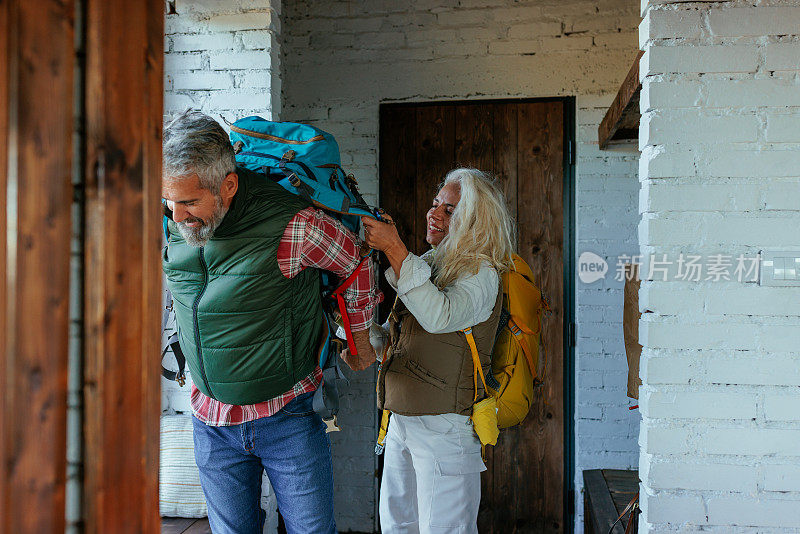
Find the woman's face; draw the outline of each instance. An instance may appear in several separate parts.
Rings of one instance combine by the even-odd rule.
[[[460,199],[460,185],[456,183],[450,183],[441,188],[433,201],[433,205],[426,215],[427,226],[426,241],[433,246],[438,246],[444,237],[448,234],[451,216]]]

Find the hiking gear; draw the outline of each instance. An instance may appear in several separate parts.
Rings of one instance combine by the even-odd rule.
[[[162,374],[166,379],[178,382],[179,386],[184,387],[186,379],[185,370],[186,360],[180,347],[178,333],[174,332],[169,338],[161,354],[162,361],[168,351],[171,350],[175,358],[178,365],[178,371],[172,371],[165,368],[162,362]]]
[[[177,330],[168,337],[161,354],[161,373],[166,379],[178,382],[179,386],[183,387],[186,381],[185,368],[186,361],[180,346],[178,339]],[[163,312],[161,329],[162,333],[165,332],[170,321],[170,317],[174,318],[172,298],[170,291],[165,289],[165,295],[167,304]],[[171,351],[176,360],[178,367],[177,371],[172,371],[163,366],[163,359],[168,351]]]
[[[388,534],[404,532],[418,532],[422,533],[441,532],[477,533],[476,521],[480,499],[480,473],[486,469],[480,455],[480,445],[467,416],[452,414],[416,416],[393,415],[387,440],[379,503],[381,531]]]
[[[357,183],[352,174],[346,174],[340,165],[339,147],[332,135],[310,125],[285,122],[272,122],[257,116],[250,116],[230,124],[230,136],[238,165],[263,175],[315,206],[335,214],[347,228],[356,233],[360,230],[360,216],[368,216],[380,220],[379,211],[367,205],[357,188]],[[341,293],[348,287],[360,269],[360,264],[353,274],[336,288],[326,273],[322,273],[323,295],[336,299],[343,322],[349,351],[353,356],[357,354]],[[366,247],[361,254],[366,258],[370,253]]]
[[[389,317],[390,331],[390,345],[386,351],[386,358],[380,368],[377,387],[378,408],[405,415],[421,415],[453,413],[471,416],[474,401],[473,360],[469,345],[461,332],[433,334],[426,331],[406,308],[401,300],[397,299]],[[491,351],[500,318],[501,296],[499,286],[491,314],[486,321],[472,328],[484,370],[488,370],[491,359]],[[478,399],[483,398],[483,385],[478,383]]]
[[[502,275],[502,314],[491,358],[491,375],[487,376],[488,392],[496,399],[498,427],[502,429],[521,423],[528,414],[533,398],[534,387],[542,383],[546,369],[539,375],[539,352],[542,316],[550,308],[535,285],[531,269],[521,257],[513,255],[514,269]],[[470,341],[473,358],[478,358],[478,352]],[[464,331],[468,341],[474,335],[470,332]],[[476,397],[479,390],[475,385]]]
[[[164,251],[163,268],[173,299],[179,341],[195,384],[203,394],[228,404],[242,405],[262,402],[288,391],[303,377],[309,375],[320,361],[320,342],[330,329],[324,320],[319,294],[320,275],[318,269],[306,269],[290,280],[283,276],[277,263],[277,249],[287,224],[307,203],[276,184],[246,169],[238,169],[239,187],[226,215],[212,239],[203,247],[192,247],[184,241],[173,221],[169,222],[169,245]]]
[[[330,323],[328,314],[324,314],[327,327],[327,333],[322,345],[323,351],[327,353],[321,356],[320,363],[323,376],[322,381],[314,392],[313,399],[313,410],[321,416],[326,425],[326,433],[340,431],[337,417],[339,405],[338,380],[346,380],[339,365],[339,355],[343,349],[342,341],[331,335],[334,326]]]
[[[262,532],[263,520],[259,505],[262,479],[261,472],[265,471],[273,487],[281,514],[289,532],[336,534],[333,511],[333,486],[330,444],[319,416],[313,412],[311,392],[296,398],[273,416],[265,417],[238,425],[216,427],[205,425],[192,416],[195,445],[195,458],[208,507],[210,526],[214,533]]]
[[[391,414],[389,410],[382,410],[381,421],[379,428],[378,438],[375,449],[375,454],[380,455],[384,452],[385,448],[385,441],[388,430],[389,421]]]
[[[238,165],[269,177],[290,191],[302,197],[314,206],[340,214],[341,221],[351,230],[357,233],[361,215],[376,218],[375,210],[366,204],[357,188],[357,183],[352,174],[346,174],[340,165],[339,147],[332,135],[310,125],[268,121],[256,115],[238,120],[230,125],[230,138],[233,145]]]
[[[496,445],[499,432],[497,420],[497,406],[496,397],[489,395],[478,403],[478,383],[477,379],[479,375],[485,391],[489,391],[483,371],[474,337],[472,333],[472,328],[463,330],[470,348],[473,360],[473,367],[474,397],[472,409],[471,420],[476,433],[481,443],[483,456],[485,445]]]

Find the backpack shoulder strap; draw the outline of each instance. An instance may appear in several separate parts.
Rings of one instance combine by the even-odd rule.
[[[522,334],[525,333],[512,318],[509,318],[508,325],[509,329],[522,350],[524,354],[531,372],[535,379],[537,370],[534,365],[530,349],[525,339]]]
[[[350,326],[350,322],[347,313],[343,296],[344,291],[352,284],[360,272],[365,261],[368,261],[369,255],[361,258],[360,262],[355,269],[342,284],[335,289],[330,295],[336,299],[341,316],[343,325],[346,335],[348,345],[348,349],[351,355],[356,356],[357,351]]]
[[[478,393],[477,387],[478,385],[477,380],[479,375],[484,387],[484,391],[488,396],[488,388],[481,364],[477,347],[472,331],[472,327],[462,330],[465,336],[471,351],[473,362],[474,402],[477,401]]]
[[[162,361],[167,352],[167,351],[171,349],[178,365],[178,371],[171,371],[167,369],[162,365],[162,374],[166,379],[176,381],[182,387],[185,383],[185,370],[186,360],[179,343],[178,333],[174,332],[169,338],[161,354]]]

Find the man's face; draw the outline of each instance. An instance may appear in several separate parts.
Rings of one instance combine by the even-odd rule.
[[[213,194],[210,190],[201,188],[198,175],[194,174],[187,177],[165,177],[162,183],[162,196],[167,202],[167,207],[173,211],[173,219],[182,235],[189,245],[199,247],[205,245],[221,222],[230,204],[230,198],[226,200],[219,194]]]

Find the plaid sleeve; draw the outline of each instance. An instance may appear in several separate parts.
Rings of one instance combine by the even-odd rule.
[[[281,271],[287,278],[292,278],[306,267],[318,268],[331,272],[341,280],[347,278],[359,264],[361,257],[359,252],[360,242],[356,236],[335,219],[321,211],[311,208],[307,208],[297,213],[287,226],[278,249],[278,264]],[[374,266],[372,261],[367,260],[350,286],[344,291],[343,295],[352,331],[366,330],[371,322],[374,308],[382,296],[375,286]]]

